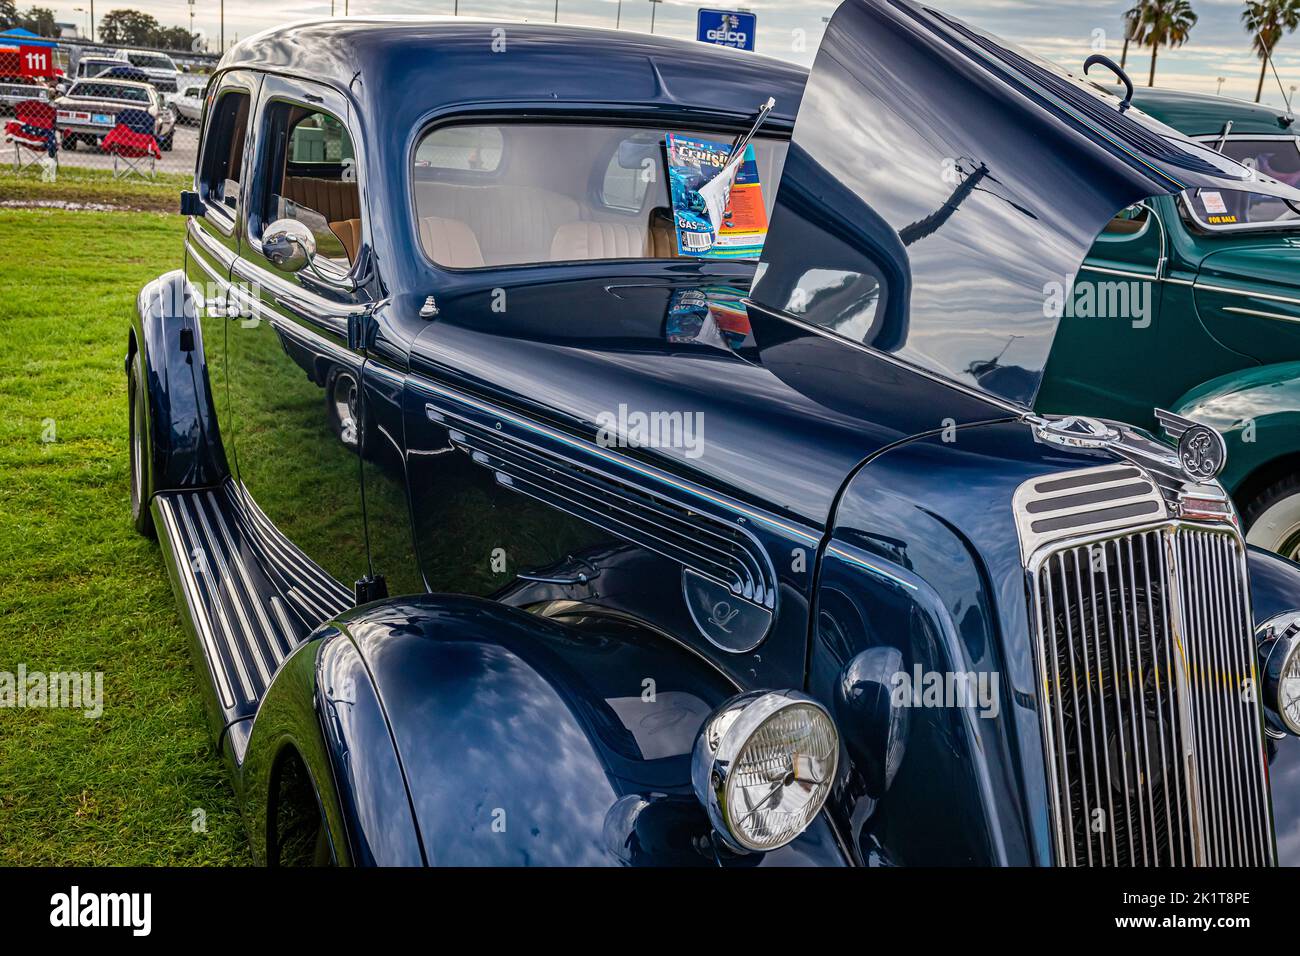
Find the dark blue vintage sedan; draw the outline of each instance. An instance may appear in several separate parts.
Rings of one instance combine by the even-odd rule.
[[[761,57],[628,33],[464,20],[354,20],[293,25],[243,41],[225,55],[208,89],[183,266],[144,288],[128,338],[134,521],[158,539],[192,638],[212,728],[245,810],[254,850],[270,864],[1075,865],[1300,864],[1300,568],[1245,546],[1233,507],[1216,481],[1223,447],[1206,427],[1165,414],[1178,449],[1119,423],[1038,415],[1033,405],[1058,322],[1044,311],[1044,287],[1072,275],[1112,216],[1147,197],[1239,181],[1248,171],[1196,144],[1159,134],[1083,83],[908,0],[848,0],[833,18],[811,74]]]

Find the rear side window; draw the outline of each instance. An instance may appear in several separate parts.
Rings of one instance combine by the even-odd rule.
[[[317,254],[345,268],[355,260],[361,233],[360,197],[356,178],[353,143],[344,124],[331,114],[289,102],[274,102],[267,108],[264,121],[266,133],[265,206],[259,218],[263,224],[286,218],[304,223],[316,238]]]
[[[212,111],[204,147],[200,181],[200,190],[205,200],[233,210],[237,203],[239,186],[242,175],[241,165],[250,101],[249,94],[234,90],[220,94]]]

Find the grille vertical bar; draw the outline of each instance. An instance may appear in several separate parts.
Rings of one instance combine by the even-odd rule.
[[[1273,865],[1274,853],[1254,655],[1243,544],[1232,529],[1170,524],[1072,542],[1035,554],[1030,570],[1039,642],[1044,738],[1048,750],[1059,863],[1094,866]]]

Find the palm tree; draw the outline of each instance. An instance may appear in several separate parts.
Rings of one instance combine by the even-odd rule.
[[[1145,43],[1141,27],[1141,3],[1131,8],[1124,14],[1125,32],[1120,66],[1122,70],[1126,67],[1130,42]]]
[[[1292,32],[1300,26],[1300,0],[1247,0],[1246,8],[1242,14],[1242,20],[1246,28],[1253,36],[1252,48],[1262,61],[1260,78],[1255,102],[1260,102],[1265,78],[1272,54],[1284,33]]]
[[[1153,87],[1159,49],[1163,46],[1178,47],[1187,42],[1191,30],[1199,20],[1188,0],[1140,0],[1136,8],[1139,12],[1137,33],[1140,45],[1152,47],[1151,65],[1148,85]]]

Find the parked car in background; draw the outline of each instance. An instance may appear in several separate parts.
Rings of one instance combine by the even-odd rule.
[[[82,56],[78,61],[76,69],[76,79],[84,79],[97,77],[110,69],[122,66],[126,61],[120,57],[96,56]]]
[[[182,76],[178,82],[178,91],[176,95],[169,98],[168,103],[178,123],[187,124],[197,124],[200,120],[208,77],[204,76],[200,77]]]
[[[1070,410],[1158,427],[1152,409],[1165,408],[1213,427],[1227,439],[1229,464],[1221,479],[1239,507],[1249,542],[1300,561],[1300,211],[1295,202],[1256,190],[1249,181],[1203,190],[1194,188],[1156,197],[1117,216],[1102,234],[1079,275],[1080,289],[1106,289],[1098,304],[1130,290],[1146,304],[1140,316],[1102,315],[1075,309],[1064,319],[1043,384],[1039,408],[1050,411]],[[1207,95],[1138,88],[1132,102],[1146,114],[1276,182],[1300,186],[1300,144],[1292,115],[1266,106]]]
[[[1170,142],[1066,74],[1027,62],[992,37],[908,0],[847,0],[830,20],[812,73],[756,55],[648,35],[510,22],[505,70],[482,21],[353,19],[294,24],[237,43],[212,77],[181,262],[142,289],[125,342],[132,520],[157,539],[189,634],[212,730],[244,809],[255,856],[270,863],[787,866],[792,864],[1257,865],[1300,862],[1300,567],[1246,545],[1216,473],[1223,463],[1211,429],[1169,416],[1178,451],[1127,425],[1033,411],[1059,322],[1043,316],[1044,283],[1074,274],[1115,212],[1154,197],[1234,185],[1246,171],[1194,142]],[[720,159],[757,129],[720,219],[760,223],[736,257],[716,224],[708,246],[683,241],[679,165]]]
[[[16,75],[0,75],[0,115],[13,115],[15,106],[19,103],[33,100],[41,102],[51,101],[55,96],[55,92],[50,85],[38,79]]]
[[[169,94],[177,92],[177,82],[180,72],[171,57],[164,53],[129,49],[117,50],[117,56],[126,60],[132,65],[142,70],[149,77],[149,81],[160,93]]]
[[[164,108],[158,92],[150,84],[121,80],[92,79],[77,81],[68,92],[54,101],[63,148],[76,149],[79,143],[96,146],[116,124],[116,115],[124,109],[139,109],[148,112],[156,122],[156,140],[163,151],[172,150],[175,119],[170,110]]]

